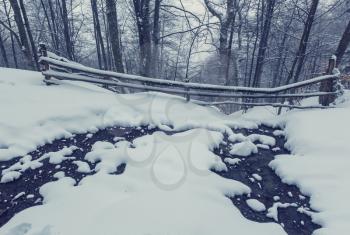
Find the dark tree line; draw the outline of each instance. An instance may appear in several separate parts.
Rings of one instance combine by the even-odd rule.
[[[229,85],[241,85],[258,87],[265,86],[276,86],[302,80],[324,72],[330,54],[337,54],[339,66],[346,67],[350,56],[348,50],[350,39],[350,3],[346,0],[334,0],[327,3],[317,0],[288,0],[284,1],[274,0],[190,0],[92,0],[88,1],[76,0],[0,0],[0,62],[2,66],[35,70],[39,68],[36,47],[40,42],[45,42],[53,53],[84,64],[102,69],[167,79],[184,80]]]

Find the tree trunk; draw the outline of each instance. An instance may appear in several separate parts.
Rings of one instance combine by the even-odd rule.
[[[13,60],[15,65],[15,68],[18,68],[17,53],[16,54],[15,42],[14,38],[13,33],[10,33],[11,45],[12,52],[13,56]],[[3,4],[5,12],[7,19],[8,26],[12,29],[12,23],[11,25],[10,15],[8,10],[6,1],[4,0],[3,0]]]
[[[228,47],[229,31],[230,27],[234,20],[236,13],[234,0],[226,0],[226,14],[224,15],[216,10],[212,5],[212,3],[208,0],[204,0],[206,6],[211,14],[218,18],[220,22],[220,26],[219,47],[219,59],[220,61],[219,76],[225,78],[227,69],[228,61]]]
[[[3,41],[1,33],[0,34],[0,47],[1,55],[2,55],[5,67],[9,67],[9,62],[7,56],[6,50],[5,48],[4,41]]]
[[[262,76],[265,57],[266,51],[267,49],[269,36],[270,32],[273,13],[276,1],[277,0],[268,0],[267,5],[267,11],[266,9],[265,19],[264,23],[260,40],[256,66],[255,71],[254,79],[253,83],[253,87],[259,87],[261,82],[261,76]]]
[[[289,84],[292,78],[294,77],[293,81],[296,82],[299,80],[299,77],[304,63],[306,51],[311,31],[314,22],[315,14],[316,13],[319,2],[319,0],[312,0],[312,4],[308,13],[308,16],[305,25],[301,40],[300,41],[299,48],[296,56],[293,62],[292,67],[289,73],[287,80],[287,84]],[[294,72],[295,69],[295,74]]]
[[[25,56],[27,64],[29,68],[34,69],[34,65],[33,63],[32,56],[26,31],[25,28],[24,23],[22,19],[21,11],[19,6],[17,0],[11,0],[10,3],[12,7],[16,24],[18,29],[19,35],[21,41],[21,45],[20,46]]]
[[[272,83],[272,87],[276,87],[278,85],[276,84],[281,84],[281,81],[282,77],[278,78],[280,76],[281,72],[281,68],[283,64],[283,57],[285,54],[287,50],[286,49],[286,44],[288,37],[288,33],[289,31],[294,18],[295,13],[295,9],[294,9],[289,20],[288,20],[287,24],[285,24],[283,31],[284,31],[280,45],[279,44],[278,54],[277,61],[278,59],[276,66],[274,70]],[[276,81],[279,80],[278,82]]]
[[[258,5],[256,13],[256,24],[255,31],[256,35],[254,40],[254,44],[251,57],[249,73],[248,80],[248,86],[251,86],[252,84],[252,78],[254,66],[254,60],[257,47],[257,45],[260,33],[260,23],[259,23],[262,19],[262,18],[259,13],[260,12],[260,8],[261,0],[259,0],[258,3]]]
[[[61,0],[62,5],[61,6],[61,15],[63,23],[64,37],[65,39],[67,56],[70,60],[74,60],[73,50],[71,38],[69,26],[69,22],[68,17],[67,7],[66,0]]]
[[[27,31],[27,33],[31,47],[31,50],[33,55],[36,68],[39,72],[40,68],[38,61],[38,57],[36,48],[35,43],[33,38],[32,33],[29,22],[28,18],[24,4],[23,0],[19,0],[20,6],[22,12],[23,20],[24,18],[25,27]]]
[[[343,34],[338,46],[335,54],[337,57],[337,65],[338,67],[341,62],[343,57],[350,43],[350,20]]]
[[[133,0],[134,8],[136,17],[136,21],[138,30],[139,41],[140,53],[141,75],[146,76],[151,76],[152,54],[151,30],[150,23],[150,0]]]
[[[107,61],[105,49],[104,42],[102,35],[99,17],[97,5],[97,1],[95,0],[91,0],[91,5],[93,14],[94,22],[94,29],[96,36],[96,46],[101,49],[99,49],[99,50],[102,56],[103,64],[102,68],[105,69],[107,68]]]
[[[160,24],[160,6],[161,0],[155,0],[154,12],[153,29],[153,33],[152,37],[153,41],[152,63],[152,73],[153,77],[158,78],[159,76],[158,66],[159,56],[159,48]]]
[[[233,21],[231,25],[231,29],[228,44],[228,49],[227,62],[225,70],[225,73],[226,85],[238,85],[238,71],[237,60],[236,55],[233,55],[232,48],[234,32],[235,23],[235,19],[233,19]],[[231,82],[230,75],[230,69],[231,61],[233,61],[233,73],[232,80]]]
[[[60,54],[60,44],[59,42],[57,25],[55,14],[53,7],[52,0],[48,0],[49,7],[51,20],[52,23],[52,27],[55,40],[56,43],[55,48],[57,52],[55,53]]]
[[[114,62],[117,72],[124,73],[124,69],[123,62],[122,54],[120,46],[119,33],[118,18],[117,20],[116,4],[114,0],[106,0],[106,11],[108,28],[109,34],[109,38],[111,46],[112,52],[114,58]]]

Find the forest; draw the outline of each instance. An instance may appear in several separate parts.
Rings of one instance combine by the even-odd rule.
[[[124,73],[169,80],[253,87],[274,87],[315,77],[325,72],[329,58],[335,53],[340,69],[345,73],[350,71],[350,51],[346,51],[350,41],[350,1],[346,0],[89,0],[0,0],[0,66],[5,67],[35,70],[39,70],[37,48],[39,43],[45,43],[50,51],[58,55],[91,67]]]

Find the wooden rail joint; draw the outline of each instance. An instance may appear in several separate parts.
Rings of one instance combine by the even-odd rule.
[[[39,43],[38,50],[39,58],[49,57],[48,56],[47,48],[46,44],[42,43]],[[50,65],[47,61],[43,60],[39,60],[40,66],[41,71],[44,72],[50,70]],[[47,85],[48,85],[52,84],[50,82],[51,77],[46,75],[45,74],[44,81]]]
[[[339,75],[335,74],[335,70],[337,69],[336,61],[337,59],[335,55],[333,55],[329,60],[328,69],[327,67],[326,74],[329,75],[335,75],[331,79],[322,81],[320,87],[320,92],[337,92],[338,90],[338,85]],[[330,94],[328,95],[319,97],[319,103],[323,106],[328,106],[334,102],[336,100],[337,96],[336,94]]]
[[[185,85],[186,97],[186,102],[189,102],[190,100],[190,87],[186,86]],[[187,85],[190,81],[187,77],[184,81]]]

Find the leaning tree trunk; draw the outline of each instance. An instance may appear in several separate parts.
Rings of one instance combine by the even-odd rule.
[[[110,42],[115,65],[117,72],[125,73],[124,72],[123,61],[122,54],[120,46],[119,33],[118,19],[117,18],[116,4],[114,0],[106,0],[106,11],[108,28],[109,34],[109,38]]]
[[[337,57],[337,65],[338,67],[341,62],[343,57],[347,49],[350,44],[350,21],[349,21],[347,26],[343,34],[338,46],[335,54]]]
[[[12,7],[15,20],[18,30],[21,43],[21,48],[25,56],[28,67],[34,69],[34,65],[33,63],[31,50],[30,48],[28,39],[23,20],[22,19],[21,11],[18,3],[17,0],[11,0],[10,3]]]
[[[286,82],[288,85],[294,76],[294,82],[298,82],[300,74],[303,67],[304,62],[306,55],[306,51],[311,31],[314,22],[315,14],[316,13],[319,2],[319,0],[313,0],[308,15],[305,25],[301,40],[300,41],[299,48],[296,56],[294,60]],[[294,72],[295,69],[295,74]]]

